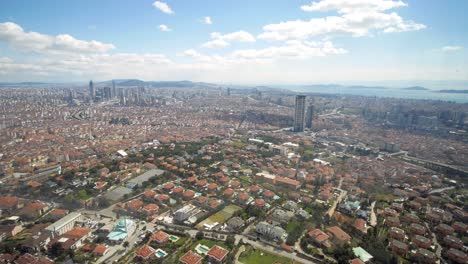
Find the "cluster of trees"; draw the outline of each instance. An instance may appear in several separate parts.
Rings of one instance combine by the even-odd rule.
[[[113,117],[109,122],[109,124],[116,124],[129,125],[132,123],[130,122],[128,117],[124,117],[120,118],[118,117]]]

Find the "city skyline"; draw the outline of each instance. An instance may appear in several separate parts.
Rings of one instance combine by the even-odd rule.
[[[468,40],[463,32],[466,25],[462,15],[467,3],[456,1],[391,1],[387,0],[350,2],[333,0],[311,1],[293,1],[269,3],[264,1],[227,3],[204,1],[196,4],[172,1],[143,1],[136,3],[125,1],[86,1],[59,3],[52,1],[0,3],[0,82],[31,81],[69,82],[112,79],[183,80],[246,84],[362,83],[402,83],[419,84],[423,80],[463,81],[465,88],[468,78],[466,44]]]

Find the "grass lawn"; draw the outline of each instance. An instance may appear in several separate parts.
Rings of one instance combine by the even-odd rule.
[[[194,250],[197,245],[200,244],[204,245],[210,248],[214,246],[215,245],[217,245],[224,248],[229,250],[230,248],[222,241],[218,241],[206,239],[201,239],[203,240],[197,241],[195,240],[192,246],[192,250]]]
[[[243,252],[239,258],[239,261],[245,264],[271,264],[276,263],[287,264],[291,264],[295,263],[291,260],[287,258],[275,255],[259,250],[257,250],[251,247],[247,247],[246,251]]]
[[[230,218],[231,218],[234,213],[243,209],[235,205],[230,205],[228,206],[227,206],[222,210],[212,215],[203,221],[199,223],[196,227],[199,229],[203,229],[204,224],[211,224],[209,225],[216,223],[216,222],[221,224],[225,222]]]
[[[303,223],[301,223],[297,221],[290,221],[287,226],[286,228],[286,232],[289,233],[296,229],[297,227],[298,229],[298,226],[302,224]]]

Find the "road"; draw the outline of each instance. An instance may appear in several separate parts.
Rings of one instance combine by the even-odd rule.
[[[427,193],[430,194],[439,193],[449,190],[455,189],[455,187],[453,186],[449,187],[448,187],[431,190],[430,192]]]
[[[108,253],[100,258],[96,263],[112,263],[117,260],[118,260],[127,254],[137,243],[140,234],[144,234],[143,230],[145,225],[138,225],[134,233],[130,235],[127,239],[123,240],[128,242],[128,246],[126,249],[123,245],[123,242],[117,245],[111,246]]]
[[[337,199],[335,200],[334,204],[330,208],[327,213],[331,219],[331,217],[332,217],[338,204],[339,203],[340,203],[343,198],[346,197],[347,193],[347,191],[341,190],[340,190],[341,192]]]
[[[241,238],[243,242],[250,245],[255,248],[273,254],[285,257],[296,261],[300,263],[314,263],[297,255],[297,254],[293,252],[289,252],[276,248],[265,243],[261,241],[256,241],[251,239],[244,234],[234,234],[236,246],[240,242]],[[195,240],[196,233],[201,230],[195,229],[189,229],[184,232],[189,234]],[[162,229],[166,229],[167,227],[161,225]],[[165,231],[170,232],[170,229]],[[217,234],[219,233],[213,232],[211,232]],[[226,234],[221,234],[224,235]]]
[[[371,205],[371,210],[370,221],[370,225],[374,227],[377,225],[377,219],[374,209],[376,202],[375,200]]]

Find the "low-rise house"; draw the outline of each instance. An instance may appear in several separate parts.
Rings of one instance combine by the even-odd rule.
[[[50,259],[46,257],[36,257],[28,253],[22,255],[13,262],[16,264],[52,264],[55,262]]]
[[[82,242],[90,236],[91,229],[87,228],[80,227],[76,227],[60,236],[55,238],[50,241],[48,246],[51,247],[56,243],[60,244],[62,248],[66,250],[70,249],[74,250],[79,248],[82,246]]]
[[[181,257],[180,257],[179,261],[184,264],[200,264],[202,260],[202,257],[199,255],[190,250],[186,253]]]
[[[385,216],[391,216],[395,217],[398,216],[398,212],[396,210],[389,208],[385,208],[384,213]]]
[[[425,264],[432,264],[436,263],[437,259],[437,256],[432,252],[426,249],[420,248],[416,250],[415,258],[417,259],[418,263]]]
[[[159,244],[164,244],[168,242],[169,240],[169,235],[166,233],[162,231],[159,231],[155,233],[151,236],[151,241],[153,241]]]
[[[463,264],[464,264],[468,262],[468,255],[464,252],[454,248],[452,248],[448,250],[447,255],[448,258],[456,263]]]
[[[281,209],[278,209],[274,210],[270,217],[271,221],[272,224],[275,225],[287,224],[292,218],[294,215],[292,212],[283,210]]]
[[[156,250],[150,246],[146,245],[142,246],[144,247],[139,248],[136,252],[136,257],[142,260],[144,260],[146,261],[151,259],[154,258],[155,254],[156,254]]]
[[[432,244],[432,240],[427,238],[423,236],[418,235],[414,235],[416,236],[413,236],[412,241],[417,247],[425,249],[429,248]]]
[[[420,220],[418,216],[414,214],[405,214],[401,216],[402,221],[406,222],[407,223],[419,223]]]
[[[275,226],[271,225],[266,222],[261,222],[256,225],[255,230],[258,234],[262,235],[262,237],[270,239],[279,241],[283,241],[286,239],[287,235],[286,231],[282,228],[278,226]]]
[[[410,201],[408,204],[408,206],[412,209],[416,211],[419,211],[422,207],[422,205],[416,201],[412,200],[414,201]]]
[[[330,242],[329,241],[330,236],[325,233],[319,229],[315,229],[310,231],[307,233],[308,236],[312,241],[315,245],[320,246],[327,247],[327,248],[331,246]]]
[[[421,225],[416,223],[412,223],[412,225],[411,223],[409,229],[412,234],[423,235],[426,233],[426,229],[425,227]]]
[[[0,209],[3,213],[4,214],[10,214],[14,212],[16,210],[24,206],[23,205],[23,204],[18,197],[10,196],[3,196],[1,197],[0,198]]]
[[[53,220],[57,220],[64,217],[68,214],[69,214],[69,210],[63,209],[52,209],[48,215]]]
[[[456,237],[451,235],[446,235],[443,240],[445,245],[452,248],[461,249],[463,248],[463,241],[460,239]]]
[[[390,227],[399,227],[401,225],[400,222],[399,218],[397,217],[390,216],[385,219],[385,224],[389,226]]]
[[[398,240],[392,240],[389,246],[392,252],[396,254],[405,257],[408,252],[408,245],[405,243]]]
[[[401,240],[401,241],[404,240],[406,235],[405,234],[404,230],[401,229],[396,227],[391,227],[389,233],[390,237],[394,239]]]
[[[468,231],[468,225],[465,224],[461,222],[454,222],[452,225],[452,227],[457,233],[464,234]]]
[[[438,233],[443,236],[450,235],[452,235],[454,233],[454,229],[450,226],[445,224],[440,224],[435,228]]]
[[[365,220],[358,218],[353,222],[353,227],[359,234],[363,235],[367,234],[367,225]]]
[[[4,239],[15,236],[19,233],[24,229],[22,225],[18,224],[15,224],[11,225],[0,225],[0,237],[4,237]]]
[[[297,210],[296,212],[296,216],[303,219],[308,219],[312,216],[309,213],[301,208],[302,209]]]
[[[92,254],[95,256],[103,256],[108,252],[109,248],[107,245],[103,245],[102,244],[98,245],[93,249]]]
[[[157,214],[158,210],[159,210],[159,206],[155,204],[151,203],[146,205],[145,205],[142,210],[142,211],[146,216],[150,216],[156,214]]]
[[[298,206],[296,202],[292,201],[288,200],[290,201],[286,201],[283,205],[283,208],[290,211],[295,212],[298,208]]]
[[[339,244],[351,242],[351,237],[339,227],[338,226],[334,226],[326,229],[327,232],[334,242]]]
[[[211,248],[207,253],[208,259],[210,263],[214,263],[217,264],[222,263],[225,258],[229,252],[229,251],[219,246],[216,245],[212,247]]]
[[[48,211],[49,207],[47,204],[37,201],[35,201],[28,204],[23,208],[20,210],[19,215],[27,219],[34,219],[39,217],[43,215]]]
[[[240,231],[239,230],[244,227],[245,223],[245,221],[241,219],[243,218],[237,217],[233,217],[227,221],[227,225],[226,229],[229,231],[234,232]]]

